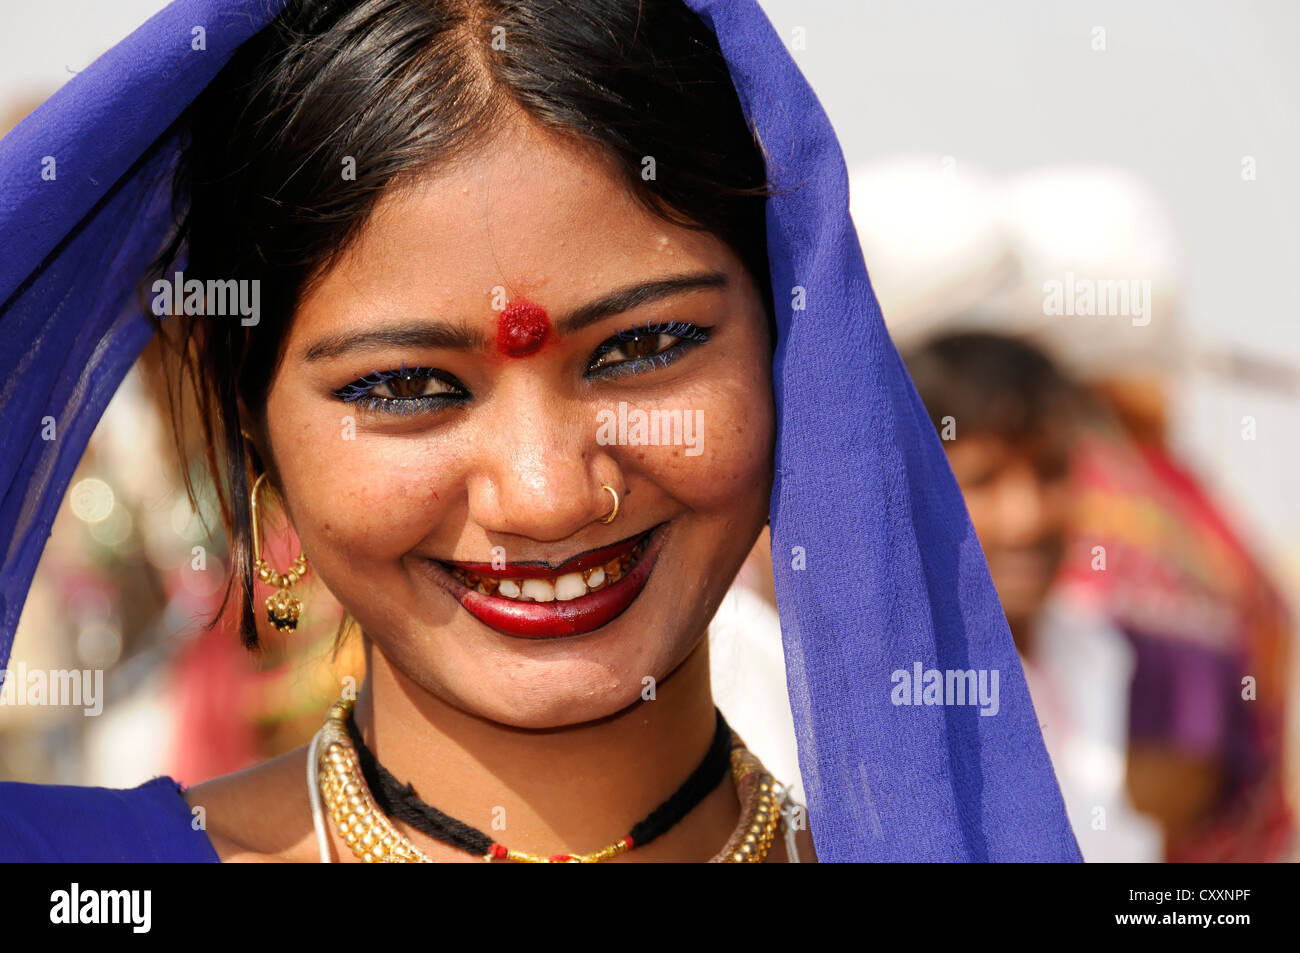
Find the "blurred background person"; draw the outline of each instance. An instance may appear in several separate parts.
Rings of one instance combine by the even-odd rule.
[[[1137,652],[1131,727],[1130,786],[1136,804],[1162,818],[1171,860],[1275,860],[1287,854],[1293,834],[1284,781],[1289,615],[1285,602],[1224,509],[1171,446],[1171,398],[1191,365],[1210,362],[1186,335],[1177,238],[1167,216],[1143,182],[1118,170],[1074,165],[1033,170],[1010,179],[1005,188],[1006,219],[1022,268],[1017,283],[994,305],[1072,363],[1108,416],[1089,429],[1080,448],[1079,495],[1074,541],[1059,583],[1096,602],[1122,627]],[[1139,314],[1134,300],[1106,315],[1043,315],[1043,288],[1071,276],[1074,286],[1116,281],[1142,293],[1145,314]],[[1093,567],[1098,546],[1108,559],[1105,572]]]
[[[1042,352],[1025,342],[989,333],[967,332],[940,336],[906,357],[908,369],[940,435],[986,557],[1021,659],[1045,740],[1082,853],[1087,861],[1151,861],[1163,859],[1159,826],[1138,814],[1126,790],[1130,691],[1137,660],[1124,635],[1102,613],[1052,588],[1068,547],[1072,511],[1071,462],[1085,409],[1081,395]]]
[[[1168,445],[1170,396],[1196,354],[1181,330],[1177,240],[1163,211],[1142,182],[1124,171],[1087,165],[1040,169],[1001,182],[946,157],[903,157],[859,168],[852,179],[855,221],[891,333],[906,350],[939,333],[974,329],[1003,332],[1034,343],[1067,367],[1093,408],[1071,436],[1072,482],[1069,529],[1052,589],[1122,631],[1130,655],[1131,685],[1128,712],[1126,787],[1134,808],[1160,821],[1169,860],[1270,860],[1295,850],[1285,786],[1288,611],[1284,601],[1228,519]],[[1022,612],[1026,593],[1036,592],[1039,561],[1012,579],[994,572],[1009,617]],[[988,339],[966,338],[967,343],[993,361]],[[1032,400],[1006,383],[1002,400]],[[1040,518],[1028,501],[1021,518],[1031,524]],[[939,397],[938,382],[927,376],[926,387]]]

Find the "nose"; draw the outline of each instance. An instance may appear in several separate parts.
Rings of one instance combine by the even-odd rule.
[[[622,495],[624,487],[620,466],[607,449],[596,442],[596,418],[583,403],[548,399],[543,393],[502,393],[491,413],[485,414],[468,491],[469,516],[488,534],[506,534],[543,542],[567,540],[611,512],[613,497],[601,486],[606,483]]]

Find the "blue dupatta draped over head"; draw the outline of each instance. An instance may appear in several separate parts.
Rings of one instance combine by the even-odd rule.
[[[771,519],[775,580],[799,754],[817,853],[820,860],[1079,860],[1079,856],[1004,616],[941,444],[885,330],[849,214],[847,174],[837,139],[823,109],[755,0],[685,0],[717,35],[746,114],[764,146],[775,194],[767,203],[767,236],[779,336],[774,365],[777,437]],[[70,478],[109,400],[153,332],[137,284],[171,228],[170,173],[179,145],[171,126],[239,46],[278,13],[278,0],[177,0],[66,85],[0,143],[0,342],[0,665],[6,664],[28,588]],[[996,688],[993,705],[924,703],[920,672],[974,671]]]

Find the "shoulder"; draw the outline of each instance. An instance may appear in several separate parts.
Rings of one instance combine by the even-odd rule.
[[[301,747],[278,757],[238,772],[213,779],[188,789],[184,795],[185,802],[200,818],[220,859],[225,862],[314,862],[319,859],[307,785],[307,747]]]
[[[219,859],[204,831],[193,824],[193,816],[177,781],[164,775],[131,789],[121,789],[0,782],[0,861],[77,862],[213,862]]]

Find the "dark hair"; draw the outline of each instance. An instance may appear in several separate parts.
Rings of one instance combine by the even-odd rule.
[[[936,429],[942,431],[945,416],[957,420],[959,433],[998,436],[1014,442],[1031,439],[1065,423],[1081,407],[1075,386],[1040,349],[1019,339],[986,332],[957,332],[934,338],[904,357],[909,373]]]
[[[186,278],[261,281],[260,324],[247,328],[231,319],[174,319],[174,339],[201,421],[207,466],[216,485],[233,568],[222,607],[239,598],[241,638],[249,648],[257,645],[249,516],[250,468],[262,469],[240,434],[240,402],[262,427],[267,392],[296,302],[357,236],[381,195],[392,186],[489,141],[505,108],[517,108],[551,131],[600,148],[620,169],[630,189],[652,212],[672,222],[712,232],[734,249],[756,282],[775,341],[763,208],[768,189],[761,148],[747,123],[714,34],[679,0],[292,0],[267,29],[245,44],[181,119],[186,143],[175,178],[178,231],[157,265],[163,274],[184,256]],[[355,161],[355,179],[342,176],[345,156]],[[642,178],[645,158],[654,159],[655,176]]]

